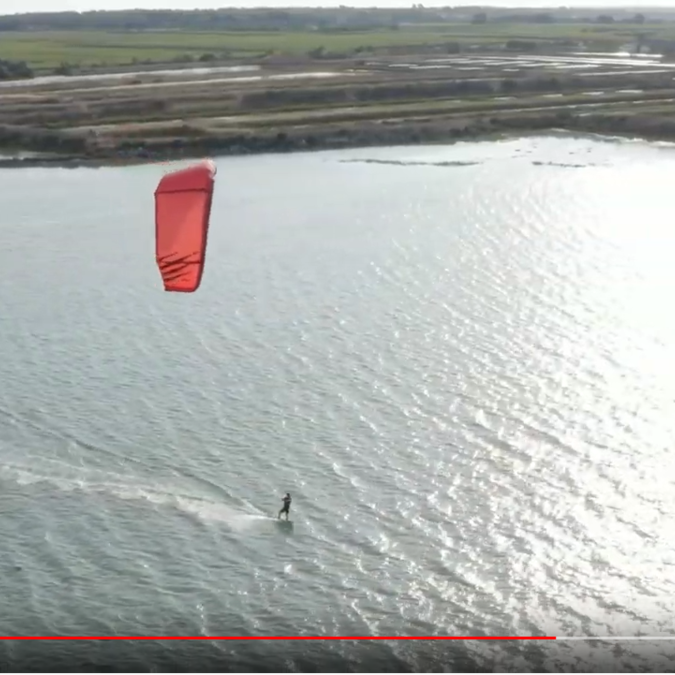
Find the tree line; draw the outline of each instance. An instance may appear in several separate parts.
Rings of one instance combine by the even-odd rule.
[[[461,22],[474,23],[494,22],[531,23],[579,22],[598,23],[644,23],[645,15],[634,11],[615,9],[612,13],[598,16],[597,11],[560,8],[554,11],[543,12],[539,10],[528,11],[490,8],[490,12],[458,7],[428,8],[419,3],[406,8],[355,8],[343,6],[335,8],[308,8],[286,9],[254,8],[247,9],[227,8],[212,10],[139,10],[64,12],[48,12],[0,16],[0,31],[101,30],[129,31],[160,30],[225,30],[230,31],[271,30],[286,31],[325,30],[332,31],[381,29],[395,26],[426,23],[440,24]],[[650,21],[675,20],[675,10],[651,12]]]

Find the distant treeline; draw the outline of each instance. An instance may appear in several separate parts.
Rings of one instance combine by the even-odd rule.
[[[585,22],[592,23],[643,23],[647,18],[634,10],[617,9],[598,15],[596,10],[559,9],[547,12],[536,10],[531,11],[470,8],[427,8],[419,3],[404,9],[378,8],[359,9],[347,7],[326,8],[270,9],[263,8],[247,9],[232,8],[213,10],[139,10],[35,13],[0,16],[0,31],[102,30],[135,31],[160,30],[244,31],[259,30],[299,31],[312,30],[337,31],[366,30],[396,27],[413,24],[469,22],[474,23],[499,23],[503,22],[524,23]],[[675,10],[650,10],[649,21],[675,20]]]

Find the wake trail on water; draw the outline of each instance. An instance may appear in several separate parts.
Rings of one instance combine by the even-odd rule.
[[[20,464],[6,462],[0,465],[0,476],[24,486],[47,484],[62,492],[79,492],[90,495],[106,495],[125,501],[145,502],[159,508],[172,508],[206,523],[221,523],[236,531],[244,531],[269,524],[276,519],[255,509],[249,504],[221,490],[229,503],[208,496],[191,494],[185,491],[185,487],[158,484],[151,486],[130,476],[82,468],[76,468],[55,460],[42,460],[40,470]]]
[[[144,501],[159,507],[173,507],[204,522],[219,522],[229,525],[232,529],[243,530],[268,522],[273,518],[262,513],[245,500],[237,498],[209,479],[164,462],[164,468],[172,470],[196,485],[198,494],[185,494],[185,486],[177,487],[159,484],[149,486],[137,477],[105,471],[72,466],[68,461],[40,458],[41,469],[13,463],[0,464],[0,472],[21,485],[47,483],[64,492],[78,491],[88,494],[105,494],[127,501]],[[39,419],[39,412],[32,415],[21,414],[0,406],[0,416],[12,425],[25,427],[42,436],[68,443],[88,451],[113,458],[120,464],[131,462],[146,469],[153,469],[150,465],[132,456],[124,455],[84,441],[51,424]]]

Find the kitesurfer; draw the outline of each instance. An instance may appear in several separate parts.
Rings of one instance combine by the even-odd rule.
[[[288,491],[282,499],[283,504],[282,508],[279,512],[278,519],[280,519],[282,514],[286,514],[286,520],[288,520],[291,503],[291,497]]]

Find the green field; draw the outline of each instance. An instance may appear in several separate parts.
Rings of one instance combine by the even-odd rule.
[[[391,46],[437,44],[456,42],[469,44],[484,43],[501,43],[510,39],[566,40],[603,43],[607,47],[617,47],[633,40],[638,32],[648,36],[675,39],[675,24],[613,25],[565,24],[517,24],[503,23],[471,24],[431,24],[401,27],[397,30],[387,29],[358,32],[285,32],[281,31],[259,32],[123,32],[87,31],[52,32],[9,32],[0,34],[0,59],[24,61],[36,71],[50,70],[65,63],[75,66],[121,65],[137,62],[168,62],[185,58],[197,59],[208,53],[220,58],[228,55],[236,58],[273,53],[301,55],[320,47],[331,53],[352,54],[356,49],[381,48]]]
[[[123,33],[96,32],[5,33],[0,35],[0,59],[25,61],[34,69],[54,68],[64,62],[75,65],[126,64],[136,61],[166,62],[187,55],[197,58],[206,53],[220,54],[229,53],[252,56],[270,52],[299,55],[320,47],[332,52],[351,52],[360,47],[437,43],[449,40],[444,30],[427,30],[363,32],[328,34],[306,32],[296,33],[271,31],[266,33],[151,32]]]

